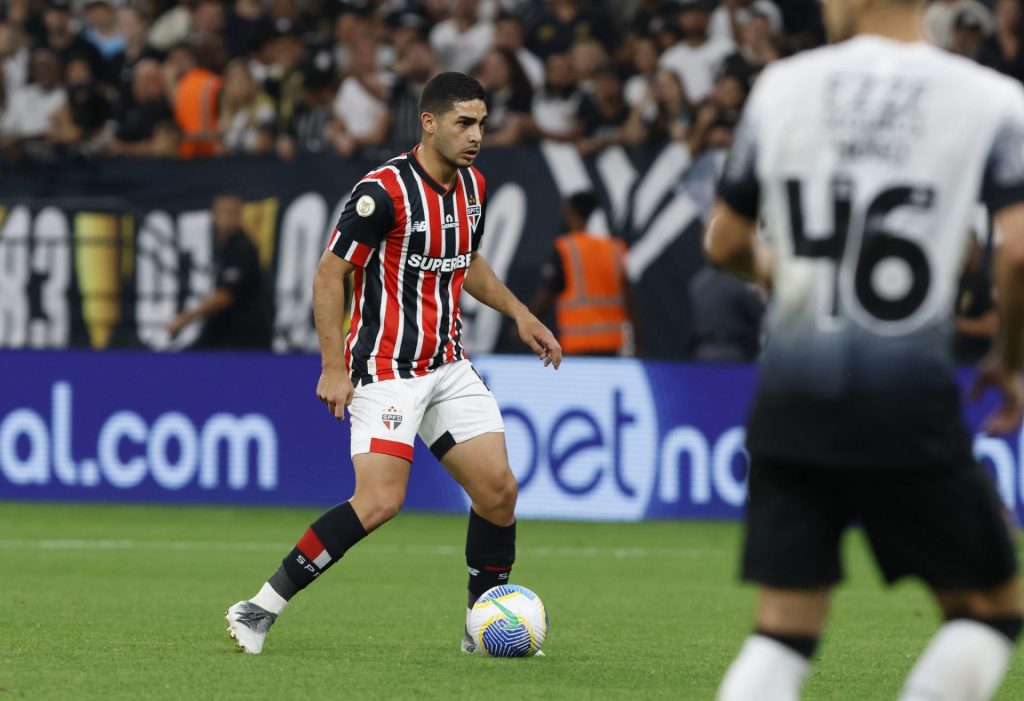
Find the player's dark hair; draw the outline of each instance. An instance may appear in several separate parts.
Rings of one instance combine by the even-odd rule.
[[[421,113],[425,112],[437,115],[443,114],[453,109],[454,103],[476,100],[486,100],[486,93],[478,81],[471,77],[462,73],[454,72],[445,72],[436,76],[428,82],[423,91],[420,101],[419,108]]]

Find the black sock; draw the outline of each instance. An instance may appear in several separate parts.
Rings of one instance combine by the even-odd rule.
[[[504,527],[496,525],[484,519],[471,509],[469,517],[466,545],[466,560],[469,571],[468,594],[468,606],[471,607],[484,592],[497,585],[507,583],[511,569],[515,559],[515,548],[516,528],[515,523]]]
[[[311,583],[324,571],[341,558],[345,552],[367,535],[350,502],[344,502],[324,513],[312,524],[268,581],[273,589],[287,601]]]
[[[796,652],[808,660],[811,660],[819,644],[819,638],[815,636],[787,635],[773,633],[765,631],[761,629],[757,629],[756,634],[776,641]]]

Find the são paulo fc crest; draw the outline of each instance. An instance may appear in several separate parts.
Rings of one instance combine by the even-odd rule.
[[[391,406],[382,411],[382,421],[384,425],[388,430],[392,431],[396,430],[401,424],[403,420],[403,416],[400,410],[392,406]]]
[[[481,207],[477,202],[475,195],[468,195],[468,205],[466,209],[467,216],[472,232],[475,233],[481,214]]]

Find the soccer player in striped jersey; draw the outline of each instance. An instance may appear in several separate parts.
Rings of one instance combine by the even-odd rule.
[[[502,418],[493,395],[468,360],[462,344],[461,296],[464,290],[484,304],[514,319],[521,337],[545,364],[558,369],[563,355],[554,335],[506,288],[479,253],[487,191],[485,179],[473,165],[481,147],[486,118],[485,93],[477,81],[460,73],[442,73],[427,83],[421,101],[422,140],[417,147],[367,174],[355,187],[319,266],[314,285],[314,310],[323,364],[316,394],[335,418],[343,420],[349,410],[355,491],[351,499],[331,509],[314,522],[255,596],[232,606],[227,613],[229,631],[241,651],[259,654],[270,626],[288,602],[369,533],[396,515],[404,500],[416,436],[420,436],[471,499],[466,546],[469,608],[486,589],[507,582],[515,556],[517,483],[508,463]],[[344,277],[354,272],[351,327],[346,340],[342,336]],[[462,651],[475,652],[473,641],[464,634]]]
[[[978,386],[996,389],[1003,403],[985,427],[992,432],[1019,431],[1024,401],[1024,92],[1019,83],[928,44],[922,34],[923,0],[824,0],[826,19],[837,44],[772,64],[757,81],[724,172],[705,246],[710,260],[773,288],[757,395],[748,421],[747,446],[751,457],[743,577],[759,585],[755,631],[721,683],[719,701],[793,701],[798,698],[842,572],[840,542],[851,523],[860,522],[886,581],[915,576],[929,585],[946,620],[910,674],[899,697],[903,701],[984,701],[999,687],[1022,627],[1019,574],[1013,543],[993,481],[972,455],[972,438],[963,423],[952,352],[953,304],[977,198],[983,198],[1002,233],[995,271],[1001,328],[996,350],[980,369]],[[754,236],[759,217],[772,237],[770,247]]]

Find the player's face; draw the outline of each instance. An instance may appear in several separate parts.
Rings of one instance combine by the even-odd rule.
[[[487,115],[487,107],[481,99],[454,103],[453,108],[436,119],[436,127],[433,137],[434,148],[447,161],[457,167],[467,167],[472,165],[480,151]]]

